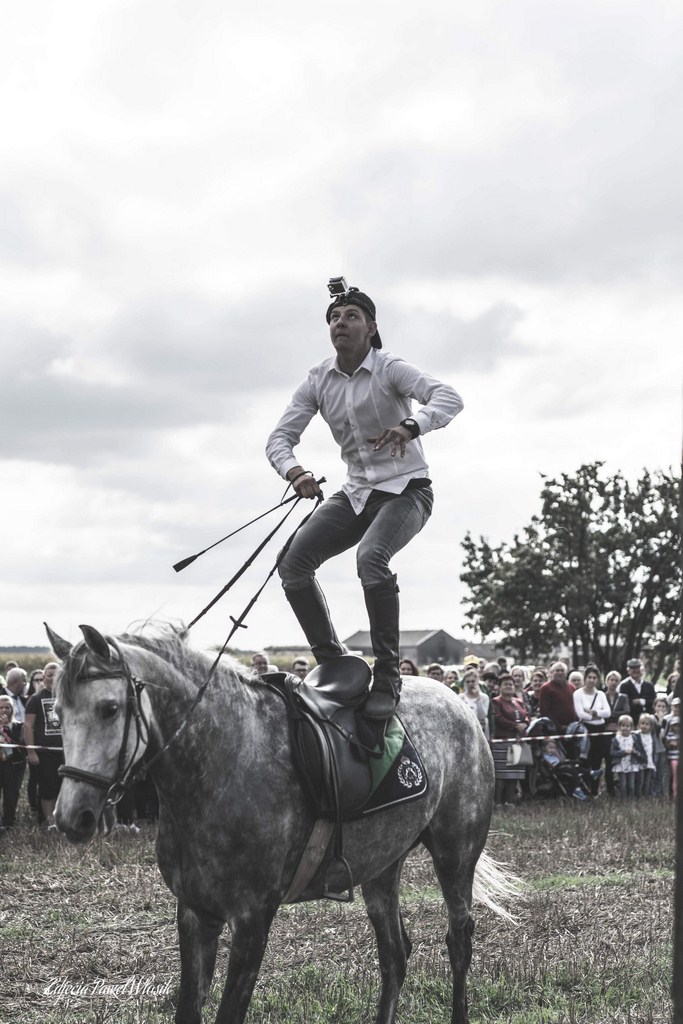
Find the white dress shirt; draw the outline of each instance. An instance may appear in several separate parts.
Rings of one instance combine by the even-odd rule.
[[[375,489],[397,494],[402,492],[412,478],[428,477],[429,471],[419,437],[408,442],[404,458],[390,456],[390,445],[375,452],[368,438],[378,436],[383,430],[398,426],[401,420],[411,416],[420,425],[420,435],[445,426],[463,409],[462,399],[452,387],[436,379],[391,353],[371,348],[363,362],[353,374],[348,375],[339,369],[336,355],[332,356],[310,369],[307,378],[298,388],[267,442],[266,453],[272,465],[283,478],[299,462],[292,452],[309,422],[319,411],[330,427],[347,468],[347,479],[342,488],[356,513],[361,512],[371,491]],[[416,412],[412,412],[412,398],[422,405]]]

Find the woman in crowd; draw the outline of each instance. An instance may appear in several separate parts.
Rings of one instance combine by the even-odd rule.
[[[529,716],[524,705],[515,695],[515,685],[511,676],[505,672],[498,680],[500,694],[492,700],[494,712],[496,739],[513,740],[523,735],[529,722]],[[499,804],[509,802],[519,803],[520,796],[519,783],[525,776],[525,766],[508,764],[508,751],[511,745],[507,742],[493,744],[493,752],[495,767],[495,802]]]
[[[607,673],[605,680],[605,694],[610,711],[605,721],[605,731],[610,742],[618,731],[618,721],[621,716],[628,715],[630,707],[627,694],[619,694],[618,690],[621,680],[621,674],[614,670]],[[613,798],[616,794],[616,786],[612,768],[611,752],[606,761],[605,781],[608,794]]]
[[[515,665],[510,671],[515,687],[515,695],[524,705],[531,718],[531,707],[526,689],[529,681],[528,672],[523,666]]]
[[[480,674],[480,678],[484,688],[489,696],[492,698],[498,695],[499,691],[499,682],[500,670],[499,665],[495,662],[490,662],[485,664]]]
[[[539,692],[541,687],[547,680],[547,674],[543,668],[537,668],[532,672],[529,686],[527,688],[527,699],[532,719],[539,716]]]
[[[411,659],[405,657],[401,660],[399,668],[402,676],[419,676],[420,674],[418,667]]]
[[[463,680],[464,691],[459,696],[471,709],[477,717],[487,739],[491,736],[489,716],[491,709],[491,703],[489,697],[480,690],[478,670],[471,669],[465,673]]]
[[[39,691],[43,688],[44,673],[44,669],[37,669],[32,671],[29,677],[27,693],[26,696],[31,697],[35,693]]]
[[[667,699],[670,706],[673,696],[681,696],[677,691],[677,686],[679,679],[679,672],[674,670],[667,678]]]
[[[575,691],[583,686],[583,671],[574,669],[568,672],[567,681],[573,691]]]
[[[445,670],[443,681],[450,689],[458,695],[460,692],[460,685],[459,674],[455,668],[450,668]]]
[[[593,772],[599,770],[604,761],[606,767],[610,760],[611,733],[606,733],[606,722],[612,712],[606,696],[602,689],[599,669],[593,664],[589,664],[584,671],[582,686],[574,691],[573,696],[574,707],[578,720],[585,725],[590,735],[589,765]]]
[[[21,783],[24,776],[26,756],[24,750],[20,747],[11,745],[23,743],[22,726],[13,721],[14,713],[13,702],[8,695],[0,694],[0,791],[2,795],[2,827],[7,828],[14,826]]]

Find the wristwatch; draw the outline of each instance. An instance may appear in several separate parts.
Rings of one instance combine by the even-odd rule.
[[[400,425],[410,431],[413,439],[420,435],[420,427],[418,422],[413,418],[404,418],[400,423]]]

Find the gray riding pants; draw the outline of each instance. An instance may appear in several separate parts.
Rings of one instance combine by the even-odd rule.
[[[284,589],[299,589],[311,584],[316,571],[323,562],[357,545],[357,572],[364,589],[378,585],[392,577],[389,567],[390,559],[419,533],[431,515],[434,497],[431,487],[405,489],[400,495],[376,490],[372,491],[361,514],[355,513],[349,500],[343,492],[337,492],[320,505],[304,528],[300,530],[279,566],[279,572]]]

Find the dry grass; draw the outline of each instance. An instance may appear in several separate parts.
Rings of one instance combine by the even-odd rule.
[[[518,925],[506,924],[483,909],[476,911],[475,950],[469,985],[472,1022],[522,1024],[660,1024],[670,1020],[669,979],[674,834],[672,807],[658,802],[624,805],[604,801],[584,808],[555,801],[497,813],[489,850],[528,882],[527,899],[517,907]],[[0,1022],[30,1024],[167,1024],[172,1020],[178,968],[173,899],[162,882],[154,861],[154,826],[146,825],[139,837],[121,832],[78,849],[40,831],[25,818],[0,846],[3,874],[0,926],[4,969],[0,1002]],[[373,937],[360,898],[352,905],[312,904],[281,910],[276,920],[248,1021],[278,1024],[372,1020],[378,978]],[[404,873],[404,918],[414,946],[398,1019],[413,1024],[442,1024],[449,1020],[449,967],[444,947],[445,913],[428,856],[420,850],[411,855]],[[59,997],[46,991],[49,984],[122,983],[134,977],[168,992],[97,998]],[[230,943],[227,934],[221,941],[216,978],[224,977]],[[204,1018],[212,1022],[220,992],[215,984]]]

